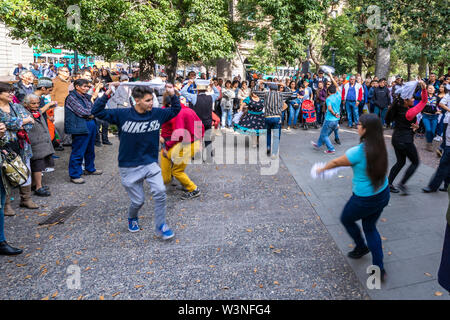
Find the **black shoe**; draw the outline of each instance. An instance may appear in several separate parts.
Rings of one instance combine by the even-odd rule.
[[[111,145],[113,144],[109,141],[104,141],[103,144],[106,145]]]
[[[96,142],[95,145],[97,147],[101,147],[102,146],[101,142]]]
[[[353,259],[358,259],[362,257],[370,252],[369,248],[366,245],[366,247],[359,249],[361,248],[356,248],[352,251],[348,253],[348,257],[352,258]]]
[[[0,243],[0,255],[17,255],[22,253],[24,251],[20,249],[19,249],[9,246],[7,242],[5,241],[1,242]]]
[[[47,186],[42,186],[42,189],[47,190],[49,190],[49,187]],[[31,189],[32,191],[36,191],[36,186],[32,186]]]
[[[269,149],[267,149],[267,155],[270,156],[271,154],[271,150]]]
[[[341,143],[339,139],[335,139],[336,144],[341,145]]]
[[[380,279],[382,283],[386,282],[387,278],[387,275],[385,269],[382,269],[381,272],[380,277],[381,275],[381,279]]]
[[[187,192],[180,198],[183,200],[185,200],[195,198],[199,196],[200,196],[201,193],[199,189],[197,187],[197,189],[191,192]]]
[[[399,184],[398,187],[399,191],[400,189],[401,195],[405,195],[405,196],[409,195],[409,192],[407,187],[405,186],[407,185]]]
[[[436,191],[437,190],[433,190],[427,186],[428,187],[422,188],[422,191],[425,193],[431,193]]]
[[[38,196],[45,197],[51,196],[51,193],[46,189],[44,189],[43,187],[39,189],[34,192],[34,194]]]
[[[448,187],[443,187],[439,189],[439,191],[446,192],[448,191]]]
[[[62,146],[72,147],[71,146],[73,145],[70,143],[63,143]]]
[[[395,187],[393,185],[389,185],[390,192],[393,193],[398,193],[401,191],[399,190]]]

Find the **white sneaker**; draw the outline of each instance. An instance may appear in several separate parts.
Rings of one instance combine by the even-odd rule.
[[[51,167],[47,168],[42,172],[52,172],[56,170],[53,168],[49,168]]]
[[[432,140],[437,141],[439,142],[442,141],[442,137],[441,136],[438,136],[434,137],[435,138]]]

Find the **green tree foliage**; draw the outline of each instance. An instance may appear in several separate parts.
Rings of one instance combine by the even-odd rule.
[[[211,60],[230,55],[234,50],[234,39],[229,29],[228,1],[224,0],[190,0],[184,1],[154,0],[29,0],[1,0],[0,5],[0,17],[10,29],[13,37],[27,39],[30,44],[46,49],[50,47],[60,46],[70,50],[77,50],[81,53],[99,55],[109,59],[125,58],[140,61],[143,66],[144,78],[150,75],[155,62],[164,63],[175,63],[172,76],[174,76],[178,58],[188,62]],[[70,5],[78,5],[81,14],[80,29],[70,28],[68,9]]]

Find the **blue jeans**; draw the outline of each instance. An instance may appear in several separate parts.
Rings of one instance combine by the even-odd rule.
[[[385,117],[388,110],[388,108],[385,108],[381,109],[377,107],[375,107],[374,112],[382,121],[383,126],[385,123]]]
[[[429,183],[429,188],[436,192],[444,180],[444,188],[448,188],[448,187],[450,183],[450,146],[446,146],[445,148],[438,167],[430,182]]]
[[[276,117],[272,118],[265,118],[265,122],[267,133],[267,151],[271,150],[272,155],[273,154],[277,154],[281,135],[281,118],[279,117]],[[272,138],[272,129],[274,129],[274,135],[273,148],[271,142]]]
[[[375,195],[366,197],[361,197],[353,194],[345,206],[341,216],[341,221],[349,234],[352,238],[356,245],[356,248],[364,248],[366,245],[361,233],[360,227],[355,222],[361,219],[364,233],[367,243],[367,247],[371,250],[373,264],[383,269],[383,254],[381,237],[376,228],[376,223],[380,216],[384,208],[388,205],[390,198],[390,191],[388,186],[383,191]]]
[[[432,115],[423,113],[422,116],[423,125],[424,125],[426,133],[426,139],[427,143],[432,143],[433,139],[435,135],[438,119],[438,115]]]
[[[317,144],[320,148],[324,143],[326,145],[329,151],[334,151],[335,149],[330,140],[329,137],[332,132],[335,132],[335,139],[339,139],[338,132],[337,134],[339,123],[339,121],[331,121],[325,120],[322,127],[319,139],[318,140]]]
[[[6,192],[3,186],[3,183],[0,179],[0,185],[1,199],[0,218],[0,242],[6,241],[4,231],[4,209],[6,197]]]
[[[347,112],[348,124],[350,127],[352,126],[354,121],[355,124],[357,124],[359,120],[358,108],[356,106],[356,101],[346,101],[345,103],[345,107]]]
[[[80,178],[83,172],[82,169],[82,163],[84,158],[86,172],[87,171],[92,172],[96,171],[94,163],[95,157],[95,145],[97,130],[96,122],[94,120],[85,121],[88,129],[88,134],[76,134],[72,135],[72,150],[69,161],[69,176],[74,179]]]
[[[289,126],[298,124],[297,123],[297,121],[299,116],[300,110],[302,108],[298,107],[296,110],[293,106],[295,103],[295,102],[289,104],[289,117],[288,124]],[[298,100],[300,99],[295,99]]]
[[[223,128],[226,126],[231,127],[232,125],[232,109],[228,109],[222,108],[222,117],[221,121],[222,127]]]
[[[446,111],[444,109],[442,115],[442,116],[439,122],[438,122],[436,130],[436,134],[440,136],[443,136],[444,130],[444,120]]]

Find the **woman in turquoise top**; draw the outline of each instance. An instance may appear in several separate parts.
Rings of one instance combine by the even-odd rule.
[[[361,143],[357,146],[351,148],[342,156],[331,161],[322,169],[318,169],[318,173],[337,167],[346,166],[351,166],[353,170],[353,194],[345,206],[341,216],[341,221],[349,234],[356,244],[355,249],[347,254],[351,258],[358,259],[370,252],[372,253],[372,257],[373,265],[379,266],[381,273],[381,280],[383,281],[386,274],[383,263],[382,241],[376,227],[376,223],[380,216],[383,210],[389,204],[390,194],[387,177],[388,160],[382,125],[380,119],[374,114],[365,114],[359,119],[358,128]],[[356,223],[357,220],[362,220],[363,231],[367,242],[367,246],[362,236],[360,229]]]

